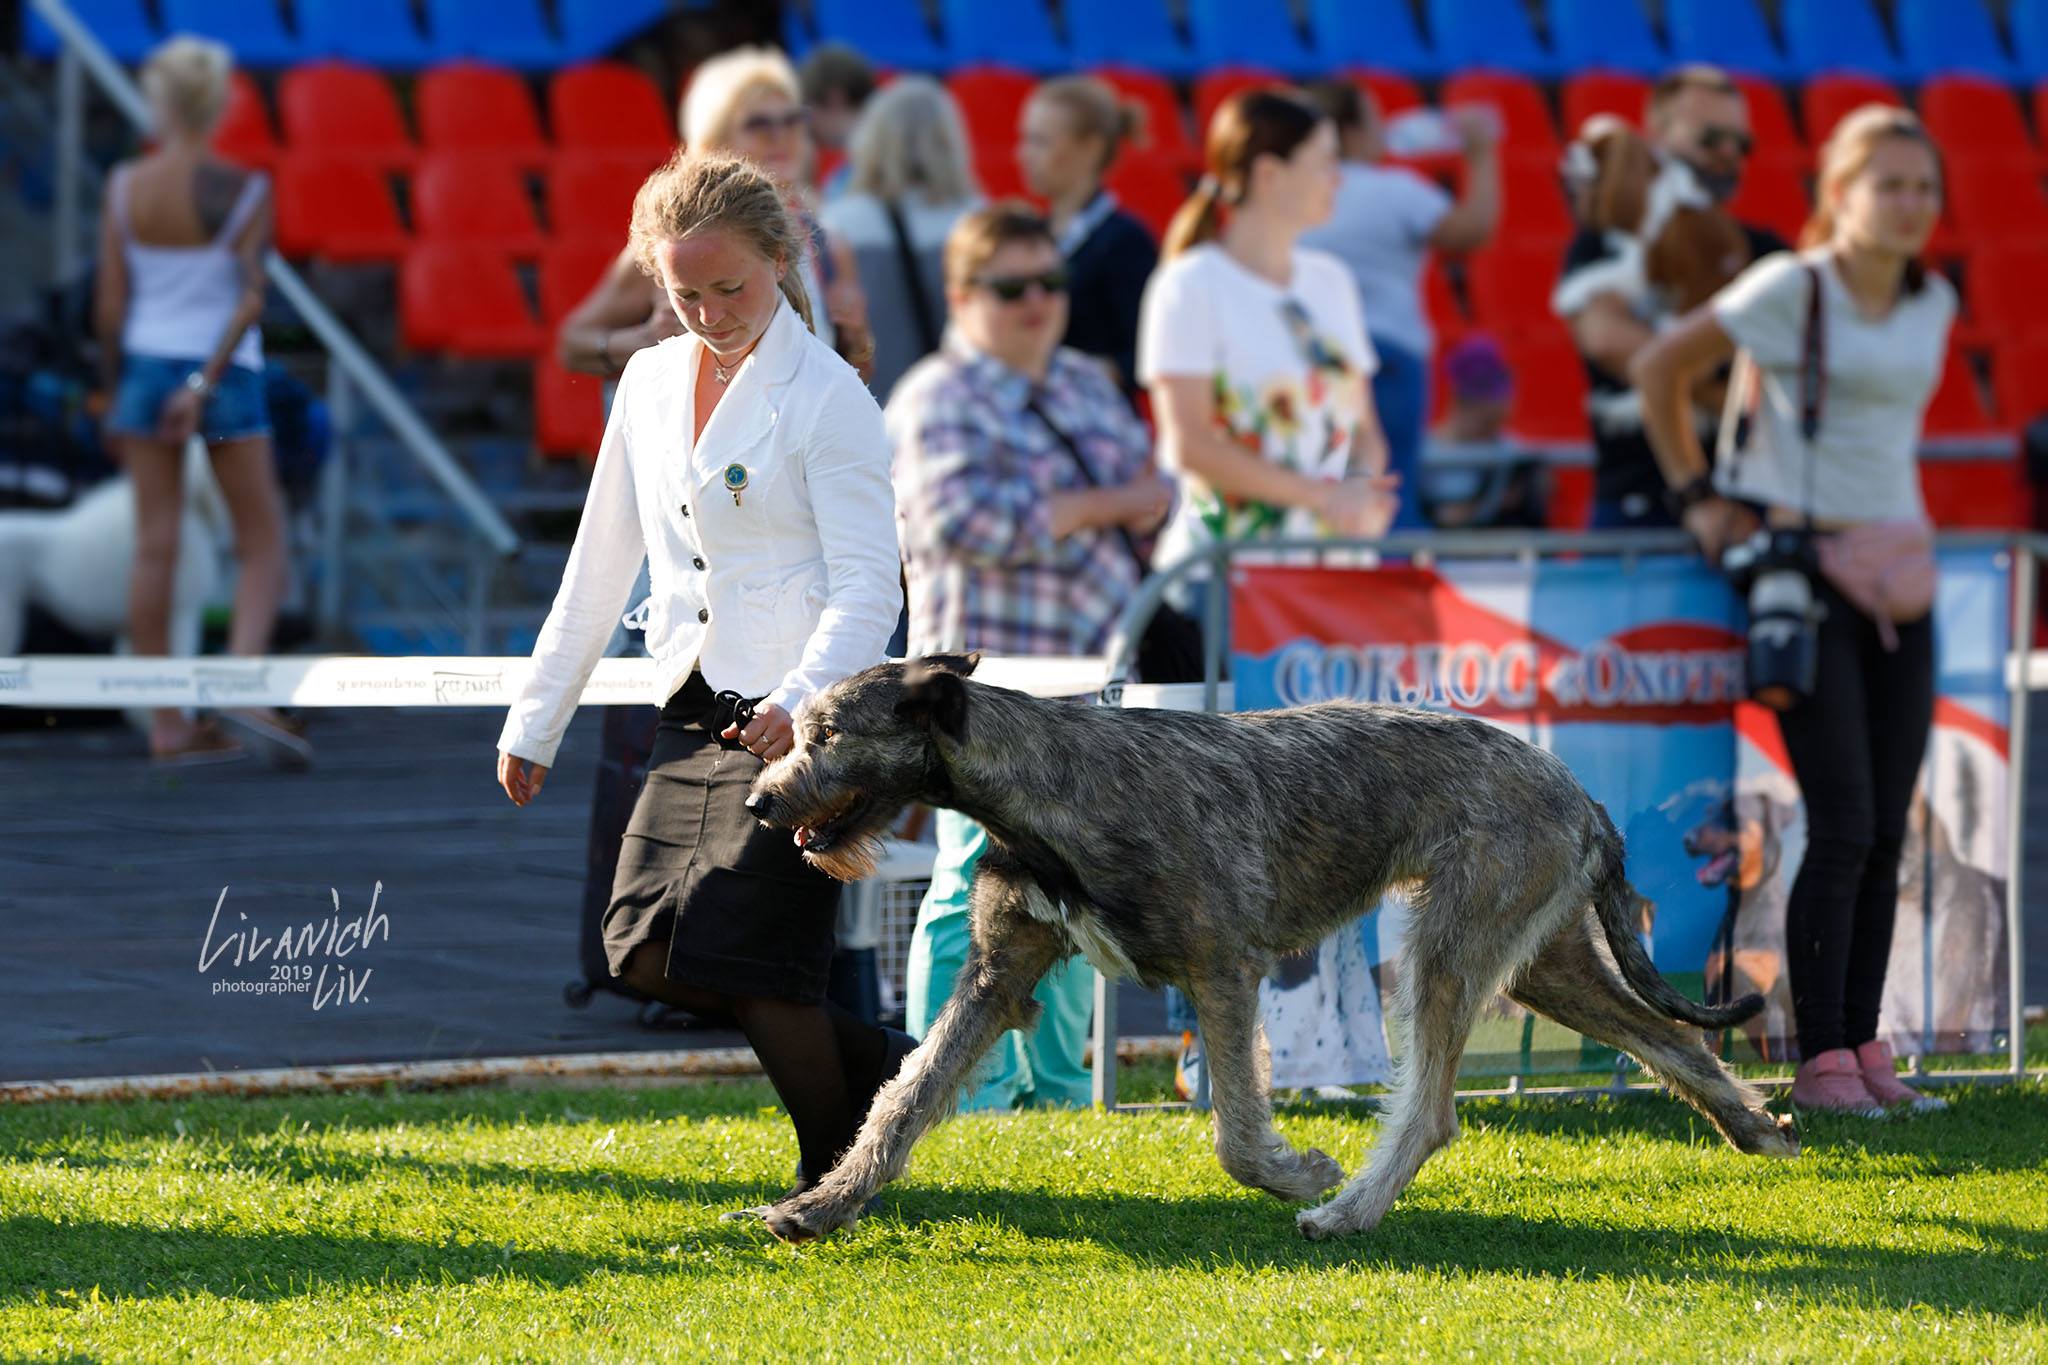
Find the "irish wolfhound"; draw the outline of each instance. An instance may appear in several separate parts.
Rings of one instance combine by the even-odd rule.
[[[1211,1069],[1216,1154],[1230,1176],[1286,1200],[1309,1200],[1344,1180],[1340,1166],[1320,1150],[1296,1151],[1273,1131],[1257,988],[1279,955],[1310,947],[1403,884],[1414,896],[1397,996],[1408,1045],[1371,1164],[1327,1202],[1297,1215],[1302,1233],[1315,1239],[1373,1228],[1431,1153],[1455,1136],[1454,1073],[1477,1010],[1502,986],[1523,1005],[1637,1057],[1743,1152],[1792,1156],[1799,1148],[1790,1119],[1776,1117],[1704,1047],[1700,1030],[1739,1023],[1761,1005],[1754,995],[1715,1009],[1688,1000],[1659,976],[1631,929],[1636,905],[1616,828],[1558,758],[1478,719],[1390,706],[1341,703],[1236,715],[1105,709],[1048,701],[967,680],[977,657],[941,656],[869,669],[819,694],[798,716],[796,747],[759,775],[748,806],[762,821],[791,829],[812,863],[843,879],[868,874],[881,836],[907,802],[957,809],[986,826],[990,839],[971,892],[972,951],[949,1002],[902,1072],[878,1095],[854,1144],[816,1187],[762,1211],[776,1236],[798,1242],[852,1223],[872,1194],[904,1169],[912,1144],[951,1107],[972,1066],[1005,1030],[1033,1023],[1032,990],[1046,969],[1078,949],[1104,974],[1180,986],[1197,1007]]]

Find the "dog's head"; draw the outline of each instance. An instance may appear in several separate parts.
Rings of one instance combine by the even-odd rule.
[[[933,656],[866,669],[820,692],[798,710],[793,749],[762,772],[753,785],[746,808],[765,825],[792,830],[807,862],[844,881],[872,875],[885,835],[908,803],[935,798],[945,770],[938,760],[939,747],[965,740],[969,694],[964,680],[979,663],[979,654]]]

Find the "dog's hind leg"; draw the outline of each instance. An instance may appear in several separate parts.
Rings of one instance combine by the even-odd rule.
[[[1210,1068],[1215,1150],[1224,1170],[1239,1182],[1291,1202],[1313,1198],[1343,1180],[1342,1168],[1322,1150],[1297,1151],[1274,1131],[1271,1120],[1269,1055],[1259,1016],[1258,984],[1262,974],[1240,959],[1187,983],[1202,1028],[1206,1060]]]
[[[877,1093],[857,1138],[837,1163],[812,1189],[768,1208],[763,1215],[771,1231],[784,1241],[803,1242],[853,1223],[876,1190],[902,1173],[915,1141],[952,1110],[974,1066],[1006,1029],[1030,1026],[1038,1008],[1031,994],[1047,970],[1073,949],[1065,934],[1024,909],[1028,897],[1043,897],[1035,884],[995,872],[993,852],[979,868],[973,892],[974,943],[952,994],[927,1035],[910,1054],[897,1076]]]
[[[1507,987],[1510,995],[1525,1006],[1585,1035],[1632,1054],[1683,1099],[1706,1116],[1735,1148],[1755,1154],[1792,1156],[1800,1149],[1792,1119],[1768,1113],[1757,1090],[1734,1077],[1706,1046],[1699,1027],[1663,1016],[1630,988],[1607,953],[1603,932],[1590,906],[1560,929]]]

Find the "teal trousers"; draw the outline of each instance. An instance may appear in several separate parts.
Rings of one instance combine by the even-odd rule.
[[[1077,955],[1055,966],[1034,990],[1043,1012],[1033,1031],[1005,1031],[975,1072],[961,1099],[962,1111],[1004,1111],[1022,1106],[1086,1107],[1092,1100],[1091,1075],[1083,1061],[1092,1019],[1094,972],[1086,960]],[[988,843],[983,827],[956,812],[936,811],[937,854],[932,878],[919,912],[906,964],[906,1030],[922,1040],[949,998],[970,951],[969,894],[976,866]]]

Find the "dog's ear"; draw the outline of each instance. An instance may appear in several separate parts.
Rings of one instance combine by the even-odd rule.
[[[936,733],[944,733],[955,741],[964,740],[968,699],[964,676],[980,658],[977,653],[962,661],[959,656],[935,656],[908,664],[904,677],[904,692],[893,709],[897,716]],[[960,669],[934,665],[944,658],[964,663],[967,667]]]
[[[982,658],[980,650],[964,654],[948,653],[926,655],[919,661],[929,669],[942,671],[962,677],[972,675]]]

